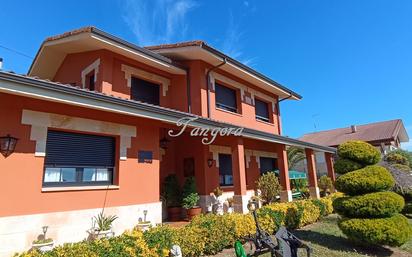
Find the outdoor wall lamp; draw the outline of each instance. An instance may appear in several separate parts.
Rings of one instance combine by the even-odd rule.
[[[168,144],[170,141],[165,137],[163,137],[159,142],[160,146],[162,149],[166,149],[168,148]]]
[[[12,154],[14,152],[18,139],[14,137],[13,137],[8,134],[7,136],[0,137],[0,149],[1,153],[5,158]]]
[[[208,166],[210,169],[213,165],[213,159],[209,158],[207,161]]]

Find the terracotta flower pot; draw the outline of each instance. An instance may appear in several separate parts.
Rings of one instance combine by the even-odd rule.
[[[167,208],[168,216],[168,220],[171,221],[180,221],[181,219],[181,207],[169,207]]]
[[[202,211],[201,207],[193,207],[195,208],[187,209],[187,216],[188,220],[193,220],[191,219],[197,215],[201,214],[201,210]]]

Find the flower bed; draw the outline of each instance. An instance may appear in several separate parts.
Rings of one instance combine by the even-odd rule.
[[[163,226],[154,227],[143,233],[137,229],[132,230],[114,238],[97,240],[90,242],[85,241],[56,247],[53,251],[43,254],[37,251],[27,252],[15,256],[22,257],[38,257],[42,256],[53,257],[76,257],[89,256],[93,257],[102,256],[108,257],[129,256],[168,256],[170,247],[175,244],[180,246],[184,256],[195,256],[215,254],[228,247],[232,247],[235,241],[254,233],[256,229],[252,215],[248,214],[234,214],[216,215],[210,214],[197,216],[186,226],[178,228]],[[342,196],[340,194],[335,194],[318,200],[304,200],[287,203],[275,203],[265,206],[258,210],[258,218],[263,229],[270,233],[275,232],[279,226],[283,225],[290,229],[298,228],[315,222],[323,216],[331,214],[333,210],[332,203],[334,198]]]

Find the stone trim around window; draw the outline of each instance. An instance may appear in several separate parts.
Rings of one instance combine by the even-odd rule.
[[[82,88],[86,88],[86,76],[91,72],[94,70],[94,82],[98,81],[97,80],[97,73],[99,72],[100,58],[99,58],[96,60],[91,64],[84,69],[82,70],[81,74],[82,84]]]
[[[232,154],[231,147],[223,146],[213,145],[209,145],[209,153],[210,151],[213,155],[213,160],[215,161],[217,169],[219,166],[219,154]]]
[[[278,158],[277,153],[273,152],[260,151],[248,149],[245,149],[246,164],[246,168],[249,168],[249,164],[251,160],[251,156],[255,156],[257,164],[258,164],[258,168],[260,168],[260,157],[274,158]]]
[[[130,66],[123,64],[121,65],[121,69],[125,74],[125,78],[127,81],[127,85],[130,89],[131,87],[131,80],[132,76],[138,77],[138,78],[157,83],[161,85],[162,87],[162,95],[166,97],[167,93],[170,83],[170,79],[149,72]]]
[[[136,127],[115,123],[95,120],[62,115],[57,114],[33,111],[24,109],[22,112],[22,118],[21,123],[25,125],[31,125],[30,139],[36,142],[35,156],[40,157],[46,156],[46,150],[47,132],[48,128],[67,129],[81,132],[98,133],[110,135],[116,135],[120,136],[120,160],[127,160],[127,149],[131,147],[131,138],[136,136]]]

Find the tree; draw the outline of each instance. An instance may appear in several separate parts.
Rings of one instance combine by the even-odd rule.
[[[305,154],[303,149],[295,146],[291,146],[287,148],[287,152],[288,166],[289,169],[293,169],[295,166],[306,158]]]
[[[339,158],[347,159],[351,161],[356,162],[365,167],[347,172],[336,180],[335,186],[338,191],[345,193],[345,197],[335,199],[333,203],[334,210],[344,218],[339,224],[340,229],[350,239],[364,243],[375,245],[380,245],[399,246],[405,243],[412,235],[412,227],[409,223],[407,218],[400,214],[405,205],[405,201],[400,195],[389,191],[395,184],[395,180],[389,171],[384,167],[376,165],[380,160],[380,152],[370,144],[360,141],[349,141],[340,145],[338,149]]]

